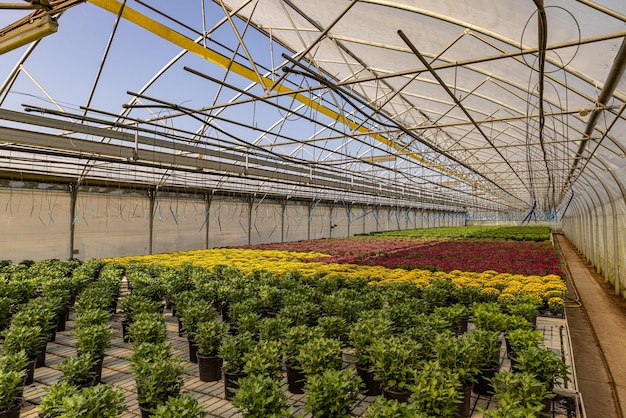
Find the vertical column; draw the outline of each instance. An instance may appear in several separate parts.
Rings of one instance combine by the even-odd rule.
[[[252,213],[254,201],[254,196],[250,196],[248,200],[248,227],[247,234],[248,236],[247,241],[248,245],[251,245],[252,225]]]
[[[367,206],[363,206],[365,207],[362,207],[362,233],[365,233],[366,229],[366,214],[368,209]]]
[[[287,199],[281,201],[281,243],[285,242],[285,216],[287,203]]]
[[[69,183],[70,201],[70,234],[69,257],[70,259],[74,258],[75,252],[74,246],[75,232],[75,228],[76,206],[78,190],[78,183]]]
[[[344,203],[346,208],[346,215],[348,218],[348,236],[350,236],[350,226],[352,223],[352,205],[349,205]]]
[[[208,193],[205,193],[204,197],[205,203],[205,218],[204,222],[205,226],[205,249],[208,249],[210,244],[209,239],[210,233],[209,229],[210,225],[210,209],[212,201],[212,195]]]
[[[312,217],[311,219],[312,213],[312,202],[309,202],[307,205],[307,240],[310,240],[311,238],[311,227]]]
[[[148,250],[148,254],[153,254],[153,240],[154,220],[155,210],[156,194],[156,189],[148,189],[148,195],[150,208],[149,225],[149,235]]]
[[[334,206],[336,206],[332,203],[330,203],[329,206],[329,237],[332,238],[333,236],[333,230],[334,230],[336,226],[333,222],[333,218]]]

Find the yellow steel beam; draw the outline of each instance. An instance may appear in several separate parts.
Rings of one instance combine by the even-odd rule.
[[[228,68],[237,74],[252,81],[260,83],[266,88],[273,87],[277,92],[288,93],[293,90],[281,84],[274,84],[273,80],[263,76],[259,78],[253,70],[233,61],[227,57],[203,46],[195,42],[191,39],[125,5],[122,14],[123,18],[176,45],[224,68]],[[352,120],[300,93],[293,93],[292,97],[314,110],[359,132],[365,134],[415,160],[436,170],[459,179],[467,183],[482,187],[471,180],[460,174],[426,160],[415,153],[408,153],[399,145],[384,136],[371,131]],[[88,0],[88,2],[117,15],[123,5],[118,0]]]

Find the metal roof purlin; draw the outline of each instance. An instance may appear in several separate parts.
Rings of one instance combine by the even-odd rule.
[[[228,68],[239,75],[253,81],[258,80],[263,83],[264,88],[272,87],[275,91],[292,95],[297,100],[305,104],[316,111],[370,136],[380,142],[395,149],[401,150],[398,144],[381,135],[364,128],[353,121],[299,93],[294,93],[287,87],[281,84],[274,85],[274,81],[263,76],[259,79],[254,71],[212,50],[206,48],[181,34],[127,6],[122,10],[122,17],[127,20],[174,44],[224,68]],[[405,155],[445,174],[481,188],[482,186],[460,174],[424,159],[415,153],[405,153]],[[114,14],[118,13],[123,4],[116,0],[88,0],[88,2]]]

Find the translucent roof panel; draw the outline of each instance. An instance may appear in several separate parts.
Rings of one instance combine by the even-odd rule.
[[[623,76],[626,65],[626,5],[623,1],[555,0],[534,1],[492,0],[383,1],[375,0],[227,0],[187,2],[159,2],[103,0],[64,0],[16,3],[0,0],[0,52],[0,172],[3,176],[44,175],[80,183],[107,181],[107,176],[121,183],[186,189],[268,194],[304,198],[325,198],[404,205],[446,205],[450,207],[517,211],[535,207],[547,215],[562,212],[572,194],[587,194],[590,186],[605,190],[589,199],[613,199],[624,187],[626,81]]]

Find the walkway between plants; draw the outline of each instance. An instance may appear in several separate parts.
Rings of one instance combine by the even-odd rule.
[[[566,307],[566,313],[572,340],[578,383],[588,417],[621,418],[626,417],[626,363],[624,359],[624,350],[626,346],[626,316],[611,293],[611,289],[597,273],[577,252],[567,238],[562,235],[556,235],[557,242],[561,249],[568,266],[572,283],[582,306]]]

